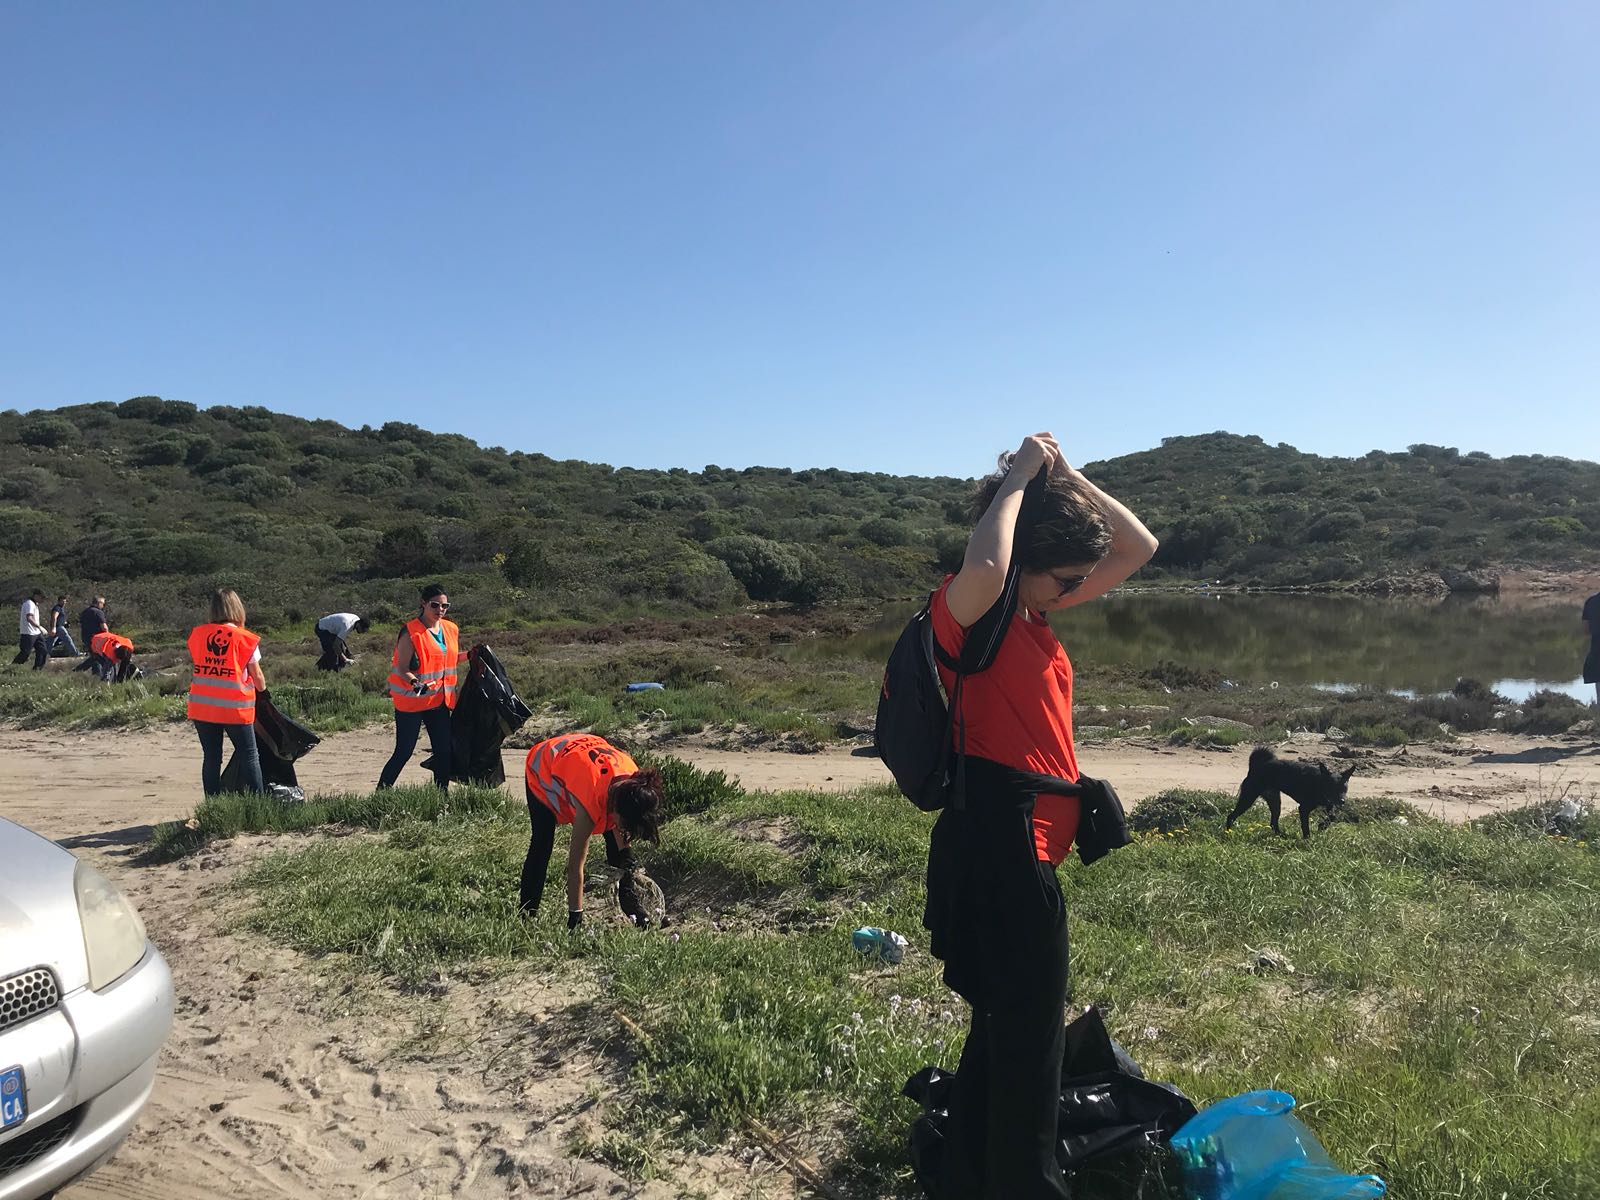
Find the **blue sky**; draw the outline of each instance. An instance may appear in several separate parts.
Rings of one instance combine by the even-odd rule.
[[[1600,460],[1600,71],[1600,7],[1585,3],[971,3],[144,3],[9,5],[0,10],[0,223],[6,284],[0,314],[0,407],[33,408],[144,395],[267,407],[357,425],[398,419],[512,448],[633,466],[828,465],[902,473],[977,474],[1025,432],[1052,428],[1077,462],[1146,448],[1171,435],[1228,429],[1335,455],[1428,441],[1502,453],[1547,452]]]

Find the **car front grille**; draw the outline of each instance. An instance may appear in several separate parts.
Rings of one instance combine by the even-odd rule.
[[[0,981],[0,1032],[57,1007],[60,997],[52,972],[45,968],[36,968],[12,976]]]
[[[82,1114],[81,1106],[15,1137],[12,1141],[0,1145],[0,1181],[10,1174],[21,1169],[53,1152],[71,1138]]]

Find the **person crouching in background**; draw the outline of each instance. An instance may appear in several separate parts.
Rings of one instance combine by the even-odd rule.
[[[353,613],[333,613],[324,616],[318,621],[315,628],[322,652],[317,664],[318,670],[338,672],[355,661],[345,642],[352,632],[366,632],[369,626],[368,620]]]
[[[133,658],[135,647],[131,639],[108,630],[96,634],[91,641],[90,654],[99,678],[106,683],[125,682],[135,677]]]

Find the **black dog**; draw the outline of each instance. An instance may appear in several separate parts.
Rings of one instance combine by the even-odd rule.
[[[1265,799],[1270,810],[1272,831],[1279,833],[1280,793],[1286,794],[1298,804],[1303,837],[1309,838],[1311,810],[1321,807],[1333,811],[1345,803],[1348,780],[1356,768],[1352,766],[1341,774],[1333,773],[1325,763],[1312,764],[1280,760],[1269,747],[1257,747],[1250,756],[1248,772],[1241,785],[1238,803],[1226,822],[1226,830],[1259,799]]]

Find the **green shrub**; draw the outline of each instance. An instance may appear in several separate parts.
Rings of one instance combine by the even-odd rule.
[[[0,552],[20,556],[59,544],[70,537],[71,533],[67,524],[51,512],[11,506],[0,506]]]
[[[438,574],[448,569],[451,562],[441,549],[436,531],[417,524],[408,524],[385,532],[379,539],[373,558],[367,565],[369,574],[388,577],[416,577]]]
[[[19,439],[25,445],[47,448],[58,448],[78,440],[80,433],[78,427],[69,420],[58,416],[46,416],[26,422],[19,429]]]
[[[636,758],[641,767],[653,767],[662,773],[669,819],[705,812],[729,805],[744,796],[744,789],[721,771],[705,771],[674,757],[643,753]]]
[[[858,531],[861,537],[876,545],[888,547],[908,545],[913,539],[911,529],[905,522],[887,517],[873,517],[861,522]]]
[[[211,484],[237,500],[252,505],[258,505],[289,496],[295,491],[295,483],[286,476],[276,474],[266,467],[254,464],[241,464],[226,468],[211,477]]]
[[[1438,820],[1400,799],[1388,796],[1371,798],[1347,797],[1344,804],[1333,810],[1319,809],[1316,819],[1321,829],[1336,824],[1387,823],[1403,823],[1412,825],[1441,824]]]
[[[1210,825],[1220,828],[1234,805],[1234,798],[1219,792],[1188,789],[1170,789],[1142,801],[1128,814],[1127,823],[1131,833],[1169,833],[1175,830]]]
[[[706,550],[723,562],[753,600],[781,599],[802,580],[802,569],[799,559],[793,548],[761,537],[744,534],[719,538],[707,544]]]
[[[1223,681],[1222,672],[1213,668],[1192,666],[1163,660],[1142,673],[1144,678],[1175,691],[1184,690],[1216,691]]]
[[[147,443],[136,453],[135,460],[142,466],[176,465],[185,462],[189,449],[189,441],[180,435],[170,435]]]
[[[197,575],[215,571],[231,560],[231,541],[209,533],[187,532],[178,533],[144,529],[93,536],[80,540],[74,547],[70,557],[82,566],[83,573],[89,577],[124,579],[150,575],[179,574]]]
[[[533,539],[521,539],[506,554],[501,569],[506,579],[517,586],[528,587],[547,580],[551,573],[550,563],[541,542]]]
[[[1561,836],[1588,842],[1600,850],[1600,807],[1586,797],[1557,795],[1517,809],[1487,815],[1473,820],[1470,825],[1488,835],[1498,837],[1535,838],[1550,836]]]
[[[1359,533],[1366,523],[1362,513],[1353,509],[1343,509],[1326,513],[1315,520],[1307,527],[1306,536],[1310,542],[1327,542],[1344,540]]]
[[[970,535],[967,530],[946,528],[936,533],[933,540],[936,569],[942,574],[953,574],[960,570],[964,562],[966,548]]]
[[[190,402],[168,400],[163,402],[153,418],[157,424],[164,426],[186,425],[195,421],[198,415],[198,406]]]
[[[118,418],[156,421],[166,402],[159,396],[141,396],[129,399],[117,405],[115,410]]]
[[[397,468],[381,464],[367,464],[354,469],[341,481],[341,487],[346,491],[361,495],[372,495],[398,488],[404,484],[405,478]]]
[[[261,459],[285,458],[289,453],[289,447],[281,436],[269,430],[248,433],[236,440],[230,448],[249,454]]]
[[[1564,732],[1574,724],[1592,717],[1594,713],[1588,706],[1568,695],[1550,690],[1541,690],[1507,715],[1504,726],[1509,732],[1531,734],[1554,734]]]

